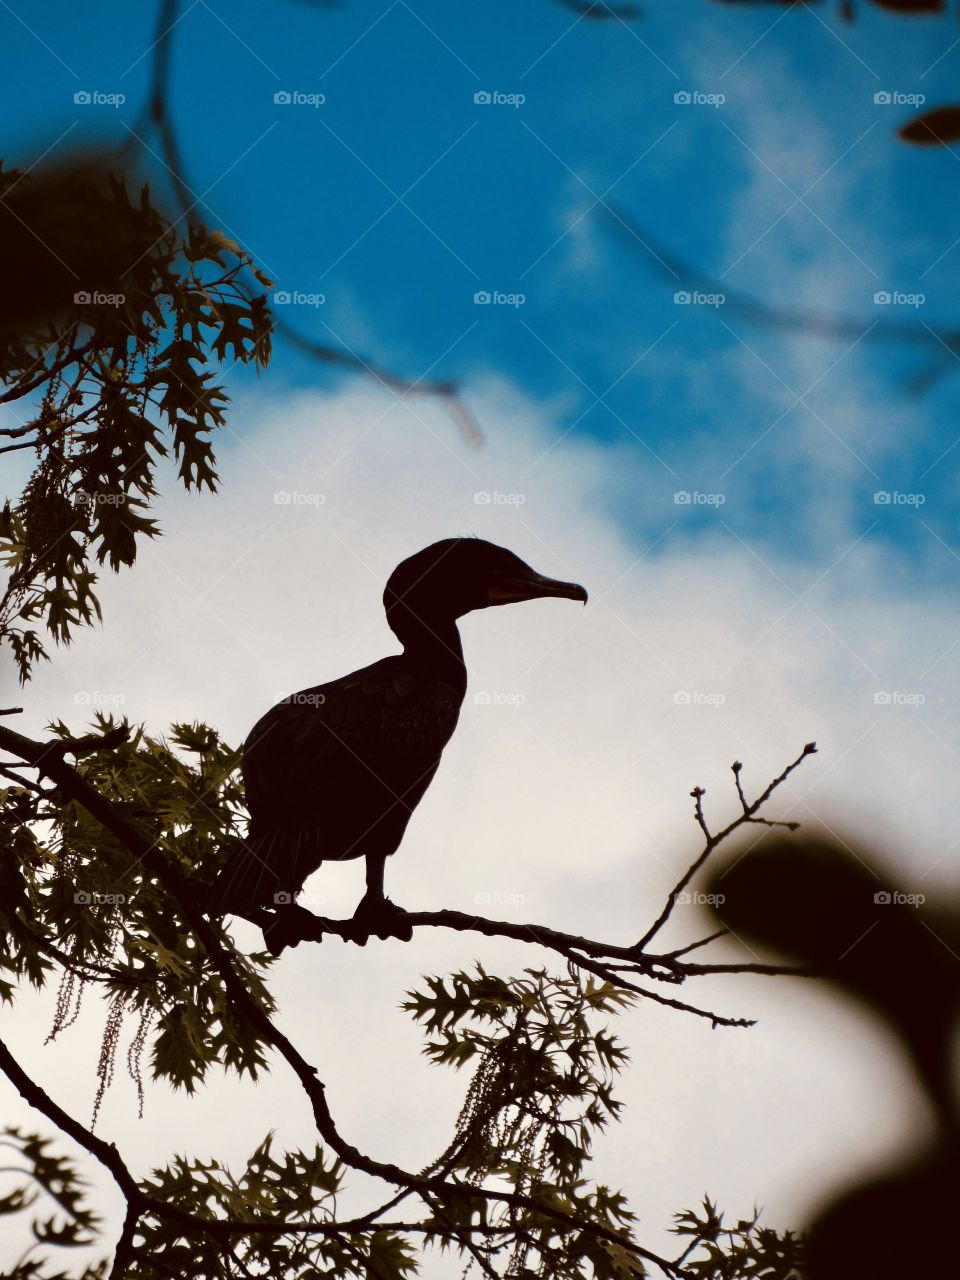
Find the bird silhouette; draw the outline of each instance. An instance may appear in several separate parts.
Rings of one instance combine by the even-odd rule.
[[[365,858],[366,892],[354,913],[352,937],[363,943],[371,933],[408,939],[413,935],[403,910],[383,895],[384,861],[398,849],[411,816],[437,771],[443,749],[455,730],[468,681],[457,620],[473,610],[543,597],[588,601],[583,586],[544,577],[509,550],[480,539],[459,537],[436,542],[403,561],[389,577],[383,598],[387,621],[404,650],[339,679],[294,693],[267,712],[251,730],[243,749],[242,770],[251,820],[248,835],[220,872],[209,893],[206,910],[213,915],[271,909],[277,918],[264,929],[268,947],[275,951],[290,943],[296,895],[321,862]]]

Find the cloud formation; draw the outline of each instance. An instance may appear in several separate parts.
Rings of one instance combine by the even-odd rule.
[[[811,738],[822,748],[779,797],[776,815],[877,836],[906,880],[930,892],[948,881],[958,719],[949,698],[955,667],[955,607],[935,586],[903,585],[868,541],[837,542],[826,556],[797,547],[788,566],[747,546],[725,523],[723,508],[674,503],[668,520],[643,516],[654,471],[635,473],[636,531],[629,533],[610,515],[607,494],[621,479],[616,451],[561,435],[549,412],[503,382],[486,380],[468,391],[488,435],[483,450],[468,451],[437,404],[391,401],[358,384],[333,395],[250,396],[236,406],[219,497],[168,496],[159,511],[166,537],[147,549],[134,573],[104,582],[104,630],[85,633],[29,689],[27,732],[58,715],[80,730],[93,706],[111,707],[158,732],[175,719],[206,719],[236,742],[277,698],[395,651],[379,602],[388,571],[404,556],[439,537],[471,533],[508,545],[545,573],[583,581],[592,594],[588,608],[552,599],[468,616],[461,625],[471,682],[459,730],[387,876],[388,893],[411,908],[455,907],[623,940],[638,936],[698,847],[688,791],[701,783],[713,824],[732,818],[736,805],[728,765],[741,758],[748,792],[759,790]],[[882,1035],[837,999],[800,983],[721,980],[687,997],[762,1020],[757,1030],[708,1033],[709,1025],[644,1003],[620,1022],[635,1059],[620,1091],[629,1103],[626,1121],[599,1150],[597,1167],[631,1192],[652,1234],[706,1189],[740,1213],[761,1197],[774,1221],[794,1226],[833,1175],[903,1139],[912,1120],[904,1068],[882,1056]],[[422,930],[410,945],[300,947],[276,968],[282,1024],[318,1066],[343,1132],[360,1145],[413,1167],[430,1159],[457,1113],[465,1082],[420,1060],[419,1036],[396,1006],[421,974],[482,960],[493,969],[553,962],[531,947]],[[145,1122],[135,1124],[132,1086],[117,1077],[100,1126],[143,1169],[178,1150],[240,1157],[271,1126],[284,1141],[310,1143],[307,1110],[279,1077],[259,1085],[213,1084],[194,1101],[149,1089]],[[14,1045],[61,1102],[81,1117],[89,1112],[100,1023],[95,1001],[55,1047],[40,1052],[53,994],[23,1002]],[[308,901],[333,915],[351,911],[362,890],[361,864],[323,868],[307,885]],[[680,909],[668,939],[676,945],[702,935],[706,924],[691,907]]]

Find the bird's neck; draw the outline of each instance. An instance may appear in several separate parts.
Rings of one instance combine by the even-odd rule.
[[[466,671],[461,641],[455,620],[447,618],[442,620],[424,618],[409,611],[399,627],[394,628],[404,648],[404,654],[434,671],[437,675],[463,695],[466,690]]]

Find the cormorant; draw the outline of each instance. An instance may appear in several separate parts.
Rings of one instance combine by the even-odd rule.
[[[292,905],[305,880],[322,862],[366,858],[366,892],[354,915],[357,941],[371,933],[408,938],[413,935],[402,910],[383,895],[384,862],[400,845],[407,823],[434,776],[444,748],[456,726],[468,679],[456,620],[475,609],[550,596],[587,601],[583,586],[542,577],[511,551],[478,538],[458,537],[439,541],[403,561],[389,577],[383,599],[388,623],[404,650],[344,677],[288,696],[258,721],[244,744],[242,769],[251,821],[246,840],[214,881],[206,907],[211,915],[262,907],[277,908],[278,920],[266,933],[284,937]]]

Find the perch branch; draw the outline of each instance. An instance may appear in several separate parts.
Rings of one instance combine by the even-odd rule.
[[[406,1170],[395,1164],[365,1155],[340,1134],[328,1105],[324,1087],[315,1070],[255,1002],[197,904],[196,886],[168,862],[154,841],[118,814],[113,805],[46,743],[40,743],[0,725],[0,747],[43,770],[64,796],[76,800],[126,847],[160,881],[177,902],[187,922],[219,972],[234,1007],[293,1070],[311,1105],[317,1130],[324,1142],[351,1168],[421,1195],[432,1192],[442,1197],[454,1196],[530,1210],[567,1228],[617,1245],[637,1257],[657,1266],[666,1274],[684,1278],[688,1273],[612,1229],[584,1220],[517,1192],[505,1192],[464,1184],[452,1176],[423,1176]],[[67,1123],[56,1122],[109,1168],[128,1198],[143,1195],[115,1149],[89,1133],[43,1094],[45,1101]],[[218,1230],[245,1233],[261,1228],[190,1219],[190,1229]],[[10,1055],[0,1055],[0,1067],[18,1070]],[[21,1079],[37,1096],[43,1093],[22,1073]]]

